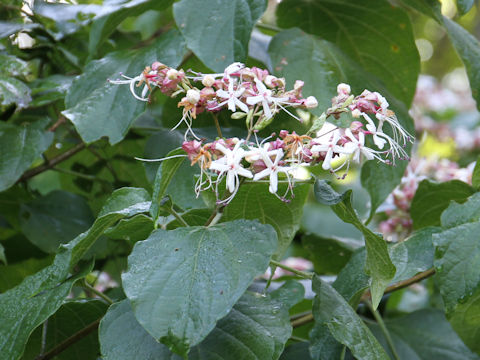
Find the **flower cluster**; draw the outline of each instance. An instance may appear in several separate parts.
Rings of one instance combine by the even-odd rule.
[[[236,119],[246,118],[247,127],[252,130],[261,130],[270,123],[276,113],[283,110],[299,120],[301,119],[287,110],[287,107],[310,109],[319,106],[316,98],[312,96],[302,98],[303,81],[296,81],[292,90],[287,91],[285,85],[285,79],[272,76],[268,71],[255,67],[249,68],[241,63],[233,63],[226,68],[223,73],[203,74],[190,71],[186,73],[182,70],[177,70],[156,61],[139,75],[133,78],[122,75],[123,79],[109,81],[114,84],[129,84],[134,97],[143,101],[149,101],[150,92],[156,87],[160,89],[162,93],[173,97],[183,93],[183,96],[177,106],[183,108],[183,116],[177,126],[183,123],[187,125],[188,130],[186,134],[190,133],[197,139],[191,127],[192,121],[199,114],[205,111],[214,113],[227,109],[234,113],[232,117]],[[136,89],[143,86],[140,95]]]
[[[307,134],[298,134],[284,130],[259,142],[256,133],[270,123],[276,113],[282,110],[297,118],[287,107],[312,109],[319,104],[313,96],[302,98],[303,81],[297,80],[292,90],[285,90],[285,79],[272,76],[268,71],[254,67],[249,68],[240,63],[232,63],[220,74],[203,74],[190,71],[177,70],[155,62],[137,77],[111,81],[114,85],[128,83],[133,94],[138,99],[148,102],[149,94],[155,86],[168,96],[184,95],[177,105],[183,108],[183,116],[177,126],[185,122],[188,128],[183,147],[192,164],[198,164],[202,170],[195,187],[197,195],[203,190],[214,189],[218,202],[225,204],[233,199],[242,181],[268,181],[270,192],[286,202],[289,192],[293,197],[294,175],[298,168],[321,164],[323,169],[335,173],[341,169],[348,169],[351,162],[361,163],[362,159],[375,160],[394,166],[396,159],[407,159],[406,145],[414,139],[400,124],[385,98],[378,93],[365,90],[361,95],[354,97],[348,84],[338,84],[337,95],[332,100],[332,106],[315,121]],[[209,143],[195,136],[191,127],[193,119],[203,111],[215,113],[225,109],[233,112],[232,118],[239,119],[245,117],[249,136],[245,139],[232,138],[226,139],[221,137]],[[346,112],[351,120],[349,126],[339,127],[333,123]],[[288,185],[284,194],[278,195],[279,178]],[[219,187],[225,179],[227,196],[220,194]],[[193,134],[194,140],[187,140],[188,134]],[[254,133],[256,141],[248,141]],[[140,95],[135,91],[143,85]],[[201,83],[204,87],[199,90],[197,83]],[[327,121],[330,116],[333,120]]]

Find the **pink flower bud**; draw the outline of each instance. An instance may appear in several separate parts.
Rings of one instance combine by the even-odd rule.
[[[170,80],[176,80],[178,77],[179,73],[176,69],[170,68],[167,72],[167,78]]]
[[[309,109],[314,108],[316,108],[318,106],[318,102],[316,98],[314,96],[310,96],[306,98],[304,102],[304,106]]]
[[[289,132],[286,130],[282,130],[279,132],[279,136],[282,140],[283,139],[287,136],[288,136]]]
[[[337,91],[339,95],[342,94],[350,95],[351,89],[349,85],[344,83],[342,83],[337,86]]]
[[[215,78],[213,76],[209,75],[205,75],[202,80],[202,84],[207,87],[212,87],[215,83]]]

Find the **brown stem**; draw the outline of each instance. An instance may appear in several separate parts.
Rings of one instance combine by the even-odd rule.
[[[308,314],[292,321],[291,324],[293,328],[299,327],[308,323],[314,320],[313,314],[311,313]]]
[[[384,292],[384,294],[390,293],[404,288],[421,281],[435,274],[435,270],[436,269],[432,268],[423,272],[419,273],[411,278],[407,279],[391,285],[386,288]],[[370,290],[367,290],[362,296],[361,301],[364,301],[370,298],[371,296]]]
[[[66,160],[77,153],[85,148],[87,146],[83,143],[79,143],[72,148],[54,158],[48,160],[43,164],[25,172],[20,178],[17,183],[25,181],[41,173],[54,167],[58,164]]]
[[[218,118],[216,114],[212,113],[213,119],[214,117],[214,122],[216,127],[217,133],[220,138],[223,139],[223,137],[221,129],[219,123]]]
[[[48,360],[53,358],[58,355],[62,352],[69,347],[87,336],[98,328],[101,319],[98,319],[86,327],[82,329],[65,340],[48,352],[42,355],[37,356],[34,360]]]
[[[48,130],[48,131],[53,132],[62,124],[66,122],[66,121],[65,117],[61,116]]]

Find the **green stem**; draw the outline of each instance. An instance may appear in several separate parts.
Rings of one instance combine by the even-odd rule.
[[[88,283],[86,279],[84,279],[83,283],[83,287],[85,288],[89,291],[93,293],[101,298],[106,301],[110,305],[114,303],[114,301],[106,295],[103,293],[97,290],[89,284]]]
[[[297,270],[283,264],[279,262],[274,260],[270,260],[270,264],[274,265],[288,271],[293,273],[303,278],[308,279],[312,279],[313,277],[313,273],[310,273]]]
[[[292,336],[294,335],[290,336],[290,340],[293,340],[299,342],[309,342],[309,340],[307,339],[296,336]]]
[[[388,330],[386,327],[384,322],[380,314],[374,309],[372,304],[370,301],[366,301],[366,303],[374,317],[381,329],[386,339],[388,345],[395,359],[396,360],[400,360],[400,358],[397,352],[392,339]]]
[[[278,27],[273,25],[267,24],[260,22],[258,22],[254,25],[258,28],[273,31],[277,32],[281,32],[282,30],[282,29]]]
[[[177,219],[180,223],[186,227],[189,227],[189,224],[183,219],[181,215],[176,212],[173,208],[169,207],[165,209]]]
[[[103,181],[102,179],[98,179],[98,178],[92,175],[85,174],[78,172],[66,169],[55,167],[51,169],[53,170],[62,173],[74,176],[88,180],[95,181]]]

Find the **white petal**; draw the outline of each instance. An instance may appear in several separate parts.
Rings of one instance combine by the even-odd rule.
[[[272,172],[270,175],[270,180],[269,191],[272,193],[276,193],[278,189],[278,176],[277,172]]]
[[[216,95],[219,97],[227,99],[230,98],[230,94],[229,93],[221,89],[216,91]]]
[[[262,95],[257,95],[255,96],[247,97],[246,102],[250,105],[254,105],[260,102],[264,99]]]
[[[226,186],[230,193],[233,193],[235,190],[235,172],[233,171],[228,171],[226,181]]]
[[[253,177],[253,174],[248,170],[242,167],[240,167],[237,169],[237,173],[242,176],[244,177],[251,178]]]
[[[253,179],[255,181],[256,181],[263,178],[267,176],[271,173],[271,169],[267,168],[257,173],[256,173]]]
[[[241,101],[237,98],[235,98],[235,103],[243,112],[248,113],[249,109],[247,105],[246,105]]]

